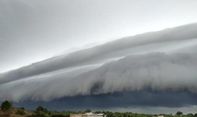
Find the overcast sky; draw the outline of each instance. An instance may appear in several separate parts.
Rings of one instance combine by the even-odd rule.
[[[0,72],[2,72],[16,68],[60,54],[67,53],[83,48],[96,45],[102,43],[123,37],[151,31],[160,30],[166,28],[190,23],[197,22],[197,0],[46,0],[0,0]]]

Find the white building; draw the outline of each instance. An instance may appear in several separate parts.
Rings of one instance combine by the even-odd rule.
[[[89,113],[81,114],[70,114],[70,117],[105,117],[107,116],[102,113],[98,113],[98,114],[90,112]]]

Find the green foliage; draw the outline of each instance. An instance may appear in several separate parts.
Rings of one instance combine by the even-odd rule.
[[[17,115],[25,115],[25,111],[22,109],[18,109],[16,112]]]
[[[74,113],[70,111],[65,111],[67,112],[63,112],[64,117],[69,117],[71,116],[69,115]]]
[[[195,116],[191,113],[189,113],[185,116],[189,117],[193,117]]]
[[[89,109],[88,109],[84,111],[85,113],[90,112],[92,111]]]
[[[21,107],[18,109],[25,110],[25,108],[23,107]]]
[[[10,111],[7,110],[10,110],[12,108],[12,104],[8,101],[4,101],[1,105],[1,110],[3,111],[8,111],[3,114],[5,115],[3,116],[7,117],[11,114],[9,113],[13,114],[14,111],[16,115],[18,115],[26,117],[70,117],[70,114],[79,114],[88,112],[92,112],[90,111],[92,110],[88,109],[84,111],[75,111],[77,112],[69,111],[58,112],[56,111],[48,111],[47,108],[41,107],[43,106],[38,106],[35,110],[34,112],[25,111],[25,109],[23,108],[14,109],[14,108]],[[93,113],[102,113],[108,117],[157,117],[158,115],[147,114],[143,114],[128,112],[119,112],[101,111],[97,111]],[[190,113],[188,114],[183,114],[182,112],[178,111],[175,115],[171,114],[165,114],[164,117],[197,117],[197,113],[195,114]]]
[[[46,113],[42,112],[38,112],[40,113],[35,113],[30,117],[50,117],[50,115]]]
[[[50,117],[67,117],[63,114],[55,114]]]
[[[6,100],[7,101],[4,101],[1,105],[1,110],[3,111],[7,111],[11,109],[12,107],[12,103]]]
[[[45,108],[41,106],[38,106],[35,111],[33,115],[31,116],[34,117],[50,117],[51,112],[50,112]]]
[[[180,116],[184,114],[180,111],[179,111],[175,114],[178,116]]]
[[[144,114],[140,114],[129,112],[112,112],[107,111],[103,112],[100,113],[104,113],[107,117],[151,117],[154,115]]]
[[[47,109],[41,106],[39,106],[37,107],[35,112],[46,112],[47,114],[48,110]]]

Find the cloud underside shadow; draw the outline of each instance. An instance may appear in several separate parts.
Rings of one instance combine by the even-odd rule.
[[[42,105],[47,107],[50,109],[54,110],[58,110],[71,109],[69,110],[76,109],[85,109],[89,108],[98,109],[104,109],[119,108],[140,107],[165,107],[172,108],[181,107],[185,107],[197,104],[197,94],[189,92],[185,90],[179,91],[169,91],[171,90],[165,91],[155,91],[148,89],[141,91],[133,91],[127,92],[129,91],[120,92],[116,92],[107,94],[93,95],[79,96],[69,97],[65,97],[57,99],[50,101],[25,101],[18,103],[14,103],[19,106],[24,106],[31,109],[37,107],[38,105]]]

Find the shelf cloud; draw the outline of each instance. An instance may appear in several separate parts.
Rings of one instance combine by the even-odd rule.
[[[94,47],[82,50],[65,55],[61,55],[8,72],[0,74],[0,100],[8,99],[17,102],[21,102],[29,100],[34,101],[50,101],[60,99],[69,100],[70,96],[74,98],[95,97],[90,99],[111,99],[114,104],[113,99],[119,100],[119,98],[116,99],[116,94],[125,98],[121,105],[123,105],[129,102],[127,106],[130,104],[141,105],[173,106],[192,105],[196,105],[197,100],[195,100],[197,96],[197,52],[195,51],[197,48],[197,24],[191,24],[174,28],[163,30],[156,32],[152,32],[138,35],[124,38]],[[161,102],[154,101],[154,105],[152,99],[158,98]],[[179,99],[180,101],[176,103],[170,103],[173,101]],[[120,106],[122,103],[115,103],[115,106]],[[140,98],[135,98],[136,96],[139,97],[140,94]]]

